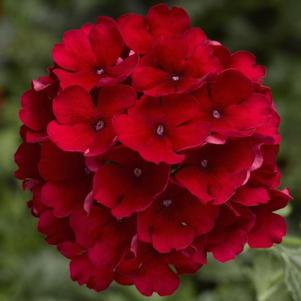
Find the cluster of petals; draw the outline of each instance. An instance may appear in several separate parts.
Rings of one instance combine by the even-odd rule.
[[[32,87],[22,95],[20,113],[22,142],[15,155],[17,165],[16,178],[23,180],[24,189],[32,190],[32,198],[28,203],[33,215],[38,218],[38,229],[45,237],[48,243],[55,246],[70,262],[71,279],[96,291],[104,290],[114,281],[122,285],[134,285],[144,295],[148,296],[155,292],[163,296],[172,294],[179,285],[181,275],[194,273],[207,263],[207,256],[210,252],[217,261],[224,262],[233,259],[242,252],[246,244],[253,248],[268,248],[281,241],[286,232],[286,222],[277,212],[292,199],[287,189],[279,190],[280,176],[276,161],[280,139],[278,129],[280,121],[269,88],[262,84],[266,68],[257,64],[254,55],[245,51],[231,52],[219,42],[209,40],[201,29],[192,27],[188,15],[183,9],[160,4],[150,8],[146,16],[131,14],[124,15],[117,21],[107,17],[100,17],[96,24],[87,24],[78,29],[65,32],[61,43],[55,45],[53,52],[54,65],[48,70],[48,75],[32,81]]]

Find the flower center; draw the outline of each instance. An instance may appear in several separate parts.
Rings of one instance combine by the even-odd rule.
[[[97,76],[98,75],[102,75],[104,73],[104,69],[103,68],[100,68],[96,69]]]
[[[203,168],[207,168],[208,164],[208,160],[205,160],[205,159],[201,161],[201,165]]]
[[[142,170],[139,168],[135,168],[133,172],[135,176],[135,177],[139,178],[142,174]]]
[[[174,81],[179,81],[180,80],[180,76],[174,75],[172,77],[173,82]]]
[[[217,110],[216,109],[212,111],[212,116],[216,119],[220,119],[221,117],[221,113]]]
[[[162,205],[163,203],[163,206],[167,208],[168,207],[172,204],[172,200],[168,199],[164,200],[163,199]]]
[[[159,124],[156,129],[156,134],[159,136],[163,136],[165,132],[165,130],[164,125],[160,124]]]
[[[105,125],[104,121],[102,120],[98,120],[96,124],[95,125],[95,129],[97,132],[103,129]]]

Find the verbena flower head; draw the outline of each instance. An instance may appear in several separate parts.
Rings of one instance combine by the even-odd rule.
[[[53,56],[54,65],[50,67],[48,75],[32,81],[32,87],[22,95],[20,117],[23,124],[20,132],[23,141],[16,153],[15,160],[19,167],[15,177],[23,181],[23,187],[32,191],[32,198],[28,205],[39,220],[38,229],[45,237],[48,243],[54,245],[69,260],[72,280],[97,291],[104,290],[114,281],[122,285],[135,285],[142,294],[148,296],[155,292],[163,296],[171,294],[178,288],[181,274],[192,274],[207,263],[207,254],[211,252],[217,261],[224,262],[235,258],[247,244],[252,248],[268,248],[281,241],[286,232],[285,220],[274,211],[286,206],[291,197],[287,189],[279,190],[280,174],[275,162],[280,140],[278,129],[280,119],[275,108],[270,89],[262,84],[266,68],[257,64],[253,54],[243,51],[233,53],[220,43],[208,39],[202,30],[191,26],[189,17],[183,9],[160,4],[151,8],[146,16],[127,14],[116,21],[107,17],[100,17],[96,24],[87,24],[79,29],[66,31],[61,42],[54,47]]]

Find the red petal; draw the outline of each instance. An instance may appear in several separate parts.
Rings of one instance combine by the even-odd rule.
[[[148,95],[155,96],[159,96],[172,93],[175,89],[170,83],[170,78],[169,74],[159,69],[151,67],[137,67],[132,75],[133,82],[133,86],[139,91],[144,91]]]
[[[89,69],[96,64],[96,58],[92,50],[87,34],[84,30],[80,29],[81,30],[71,30],[64,33],[63,40],[63,44],[58,44],[54,47],[53,52],[53,58],[55,63],[61,67],[72,71]]]
[[[65,151],[78,152],[83,152],[87,151],[94,140],[96,135],[95,130],[88,124],[79,123],[71,126],[67,125],[60,125],[56,122],[52,121],[54,122],[49,123],[48,128],[48,134],[51,140],[61,148]]]
[[[88,248],[94,245],[96,241],[99,236],[99,230],[107,223],[112,221],[111,216],[108,210],[103,207],[92,206],[89,215],[83,209],[79,210],[73,211],[70,217],[70,223],[71,227],[74,232],[76,242],[82,246]]]
[[[154,257],[154,260],[143,265],[135,277],[134,281],[135,285],[140,292],[146,296],[152,296],[153,292],[157,292],[161,296],[167,296],[172,294],[178,287],[180,283],[178,276],[171,270],[169,266],[163,263],[158,261]]]
[[[270,199],[270,197],[266,188],[260,187],[250,187],[244,186],[237,191],[232,200],[243,205],[248,206],[254,206],[267,203]]]
[[[127,109],[132,106],[136,103],[136,92],[132,87],[124,85],[115,85],[110,87],[106,87],[101,90],[98,97],[98,103],[97,108],[106,116],[112,116],[119,113],[123,113]]]
[[[53,72],[58,78],[59,79],[61,88],[64,89],[70,86],[78,85],[89,91],[95,86],[98,81],[99,76],[97,74],[94,70],[95,69],[86,70],[73,73],[59,69],[55,69]]]
[[[152,37],[147,30],[147,28],[144,16],[133,14],[127,14],[120,17],[119,22],[122,34],[124,38],[125,42],[129,48],[134,50],[137,54],[144,54],[150,49],[152,41]]]
[[[252,53],[245,51],[238,51],[234,53],[233,53],[231,57],[231,67],[232,67],[240,71],[251,80],[258,83],[262,83],[264,77],[266,72],[266,70],[264,66],[256,64],[256,58]]]
[[[222,107],[230,104],[237,103],[243,100],[246,100],[250,95],[252,91],[252,84],[249,79],[244,76],[241,72],[229,69],[223,72],[218,76],[211,86],[211,92],[213,101],[217,104],[221,105]]]
[[[97,87],[102,87],[109,86],[122,82],[126,80],[128,76],[130,76],[135,69],[136,65],[137,67],[139,57],[135,54],[131,55],[117,64],[111,67],[106,68],[103,75],[99,76],[99,78],[97,82]]]
[[[21,102],[22,107],[19,114],[20,120],[27,126],[33,130],[37,131],[44,130],[49,122],[49,121],[53,119],[52,106],[52,99],[50,99],[46,93],[41,92],[37,92],[33,90],[29,90],[22,95]]]
[[[285,236],[287,232],[286,224],[284,218],[274,213],[270,212],[266,210],[259,210],[256,214],[256,223],[254,227],[251,231],[248,236],[248,243],[251,248],[267,248],[271,247],[275,243],[281,243],[283,236]]]
[[[68,88],[63,91],[54,99],[53,106],[54,113],[56,117],[58,122],[62,124],[73,125],[82,122],[88,122],[95,117],[96,111],[91,98],[88,92],[82,88],[78,86],[73,86]]]
[[[86,284],[88,287],[98,291],[106,290],[113,280],[113,273],[112,269],[108,268],[99,269],[95,267],[90,260],[87,255],[82,255],[72,260],[70,266],[70,270],[71,278],[76,281],[81,285]]]
[[[159,4],[150,8],[147,14],[146,20],[148,24],[150,32],[155,36],[171,34],[180,34],[186,31],[190,26],[190,19],[186,11],[178,7],[174,7],[170,8],[165,4]]]
[[[38,231],[42,233],[46,236],[46,239],[49,244],[57,245],[66,241],[70,241],[72,239],[73,235],[72,231],[69,224],[69,220],[66,218],[57,218],[52,214],[50,210],[43,212],[40,217],[38,225]]]
[[[101,69],[110,66],[114,65],[121,54],[123,48],[123,42],[120,33],[116,27],[111,25],[98,23],[92,29],[89,35],[89,39],[94,52],[97,58],[97,63]]]
[[[38,166],[40,174],[46,181],[61,181],[73,179],[77,179],[86,177],[85,168],[85,163],[83,158],[80,154],[74,153],[67,153],[61,150],[54,144],[49,141],[42,143],[40,161]],[[54,161],[57,164],[53,164]]]
[[[41,199],[44,204],[53,209],[53,215],[57,217],[65,217],[69,215],[74,209],[83,207],[84,200],[89,191],[88,181],[81,180],[80,181],[48,182],[43,186]]]

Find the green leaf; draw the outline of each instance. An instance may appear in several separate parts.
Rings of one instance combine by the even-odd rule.
[[[301,248],[294,249],[292,248],[288,248],[281,246],[280,245],[277,249],[281,255],[283,259],[285,268],[285,282],[289,291],[291,292],[294,301],[300,301],[301,299]]]
[[[283,263],[281,259],[271,252],[267,251],[263,251],[257,253],[254,258],[254,263],[253,268],[250,272],[250,276],[253,281],[258,301],[288,301],[292,300],[288,291],[285,284],[284,277],[284,270]]]

